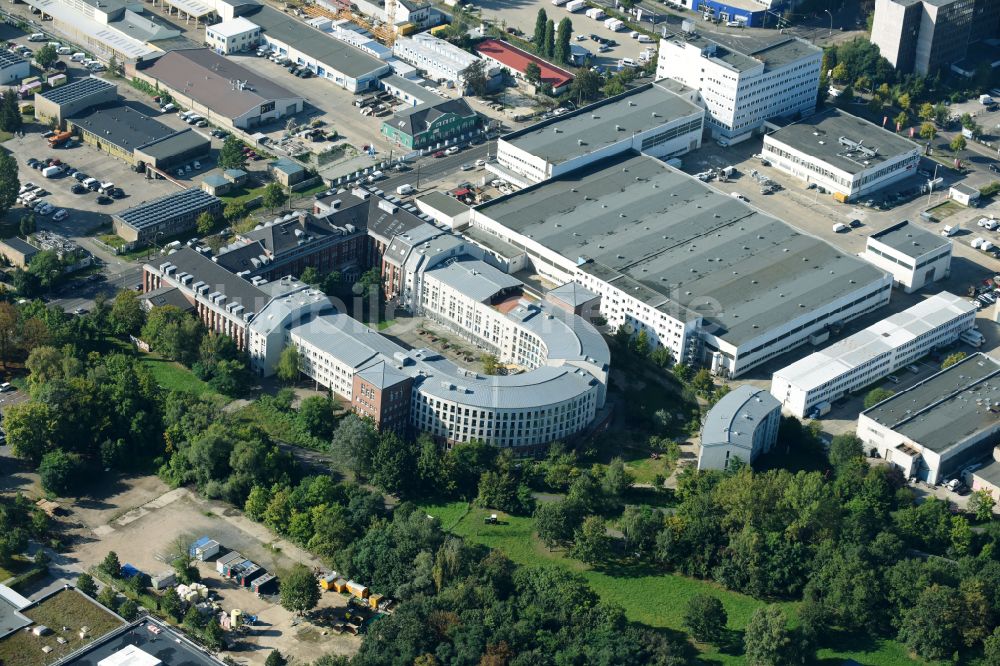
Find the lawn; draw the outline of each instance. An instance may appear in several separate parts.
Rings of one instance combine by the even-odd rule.
[[[10,635],[0,641],[0,662],[6,666],[42,666],[50,664],[68,654],[81,648],[115,628],[122,625],[122,621],[79,592],[71,589],[62,591],[22,612],[36,624],[45,626],[52,630],[47,636],[37,637],[27,631],[20,631]],[[89,627],[88,632],[82,639],[79,632],[82,627]],[[47,654],[41,650],[47,645],[53,650]],[[59,638],[65,639],[65,644],[60,644]]]
[[[927,210],[934,218],[940,221],[955,214],[960,211],[965,209],[965,207],[953,201],[949,200],[934,206]]]
[[[502,551],[513,561],[526,566],[559,566],[582,575],[603,600],[617,604],[623,608],[629,619],[650,626],[683,631],[683,614],[687,600],[697,594],[711,594],[721,600],[729,617],[729,629],[738,632],[743,630],[753,612],[764,603],[746,595],[728,591],[712,582],[666,573],[646,565],[623,566],[597,570],[565,556],[561,550],[550,551],[534,536],[532,518],[510,516],[497,512],[501,520],[500,525],[486,525],[482,519],[495,511],[472,507],[463,501],[423,505],[423,509],[440,520],[443,528],[466,539]],[[840,650],[824,649],[818,654],[823,661],[833,664],[849,658],[864,664],[883,666],[900,666],[918,663],[909,659],[901,645],[890,640],[861,645],[844,641]],[[743,664],[743,657],[717,651],[713,646],[702,645],[702,663],[723,664]],[[789,602],[781,604],[794,619],[796,603]]]
[[[246,202],[263,195],[266,185],[262,185],[253,189],[247,189],[243,187],[236,188],[219,197],[224,203],[228,203],[236,201],[245,204]]]

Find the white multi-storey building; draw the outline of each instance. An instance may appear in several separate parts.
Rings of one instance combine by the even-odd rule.
[[[761,455],[770,451],[776,442],[780,420],[781,407],[777,400],[763,389],[744,384],[724,396],[709,411],[702,426],[698,463],[698,470],[725,470],[738,458],[744,463],[752,463]]]
[[[206,41],[209,47],[222,55],[248,51],[257,47],[260,42],[260,27],[243,17],[235,17],[235,18],[212,25],[206,27]]]
[[[753,132],[760,130],[767,119],[806,115],[815,109],[823,50],[800,39],[785,35],[760,37],[716,34],[708,37],[693,33],[682,33],[660,42],[656,78],[672,78],[700,92],[708,115],[707,122],[713,138],[726,145],[749,138]]]
[[[633,150],[661,158],[684,154],[701,146],[705,111],[696,103],[699,93],[674,81],[664,80],[638,87],[627,92],[506,135],[498,140],[496,161],[487,162],[487,169],[519,187],[524,187],[556,177],[606,157]]]
[[[835,194],[843,201],[853,201],[915,174],[920,159],[921,149],[916,143],[858,117],[843,112],[837,109],[831,109],[782,128],[764,137],[762,154],[774,167],[807,183],[814,183]]]
[[[393,45],[393,55],[421,70],[427,78],[440,82],[462,85],[462,72],[471,65],[482,58],[477,55],[464,50],[447,41],[426,33],[419,33],[409,37],[398,37]]]
[[[705,363],[719,375],[736,376],[808,340],[810,336],[888,303],[892,277],[875,268],[707,186],[653,158],[630,152],[590,164],[571,172],[479,206],[472,211],[472,227],[524,252],[534,271],[557,285],[575,281],[601,297],[600,312],[610,326],[645,332],[651,343],[667,347],[675,358],[688,363]]]
[[[908,293],[918,290],[927,285],[944,278],[949,274],[952,254],[952,243],[949,239],[923,229],[905,220],[872,234],[867,239],[865,252],[861,255],[863,259],[892,274],[894,283]]]
[[[966,299],[943,291],[906,310],[891,316],[845,339],[775,372],[772,378],[771,394],[780,401],[785,411],[799,418],[809,415],[818,404],[835,400],[853,391],[863,388],[922,357],[934,349],[955,342],[963,332],[973,328],[977,308]]]

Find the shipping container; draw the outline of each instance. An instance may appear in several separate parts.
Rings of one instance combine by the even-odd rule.
[[[223,568],[222,575],[228,578],[231,578],[249,561],[241,556],[239,559],[226,564]]]
[[[49,87],[57,87],[66,83],[67,81],[67,76],[64,74],[55,74],[47,77],[46,82]]]
[[[354,596],[360,599],[366,599],[369,595],[369,589],[362,584],[354,581],[348,581],[346,585],[347,591]]]
[[[241,586],[246,587],[256,578],[266,573],[266,570],[251,561],[247,561],[243,566],[233,572],[232,578]]]
[[[172,571],[166,571],[151,578],[151,585],[154,590],[161,590],[176,584],[176,574]]]
[[[199,539],[192,544],[189,549],[189,556],[200,561],[206,561],[218,554],[221,547],[219,543],[206,536]]]
[[[368,599],[370,607],[374,610],[378,610],[378,604],[383,600],[383,595],[377,594],[371,594]]]
[[[220,574],[224,574],[227,566],[244,560],[246,559],[239,553],[235,551],[233,551],[219,558],[216,562],[216,571]]]
[[[336,572],[333,572],[325,575],[320,578],[320,585],[322,589],[327,590],[334,590],[334,583],[339,577]]]
[[[255,579],[250,583],[250,590],[259,596],[261,595],[270,593],[277,589],[277,579],[275,575],[270,573],[267,573]]]

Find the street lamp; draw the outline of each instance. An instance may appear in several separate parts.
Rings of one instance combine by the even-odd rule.
[[[828,36],[832,37],[833,23],[834,18],[833,17],[832,13],[828,10],[822,10],[830,16],[830,27],[829,34]]]

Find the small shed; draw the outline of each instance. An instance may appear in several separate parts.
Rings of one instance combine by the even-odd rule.
[[[339,577],[336,572],[332,572],[321,577],[320,580],[320,585],[323,590],[330,590],[334,589],[334,583]]]
[[[235,551],[233,551],[219,558],[216,562],[216,571],[220,574],[226,575],[228,565],[237,563],[246,559],[241,554]]]
[[[176,574],[172,571],[166,571],[151,577],[151,585],[154,590],[161,590],[176,584]]]
[[[347,591],[354,596],[360,599],[367,599],[370,593],[368,588],[362,584],[354,581],[348,581],[346,585]]]
[[[223,172],[224,178],[235,186],[240,186],[246,183],[248,179],[248,173],[241,169],[228,169]]]
[[[222,575],[228,578],[233,578],[238,572],[244,568],[248,561],[242,556],[238,559],[233,560],[225,565],[223,566]]]
[[[980,191],[963,183],[958,183],[950,187],[949,194],[950,198],[960,204],[971,207],[976,206],[980,198]]]
[[[337,592],[343,593],[348,591],[348,580],[344,578],[340,577],[335,580],[333,584],[333,589]]]
[[[219,543],[206,536],[200,538],[191,545],[189,549],[189,556],[200,561],[205,561],[216,555],[219,551],[221,547]]]
[[[378,610],[379,603],[383,600],[383,595],[372,593],[368,598],[369,606],[374,610]]]
[[[282,157],[268,164],[268,171],[275,181],[286,187],[296,184],[306,179],[307,175],[306,168],[291,159],[286,157]]]
[[[214,196],[219,196],[224,194],[233,188],[233,183],[220,174],[214,173],[206,175],[202,180],[201,189],[205,192]]]

